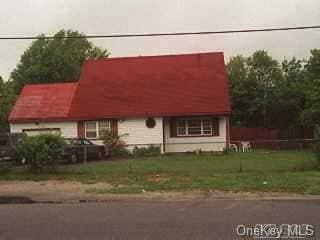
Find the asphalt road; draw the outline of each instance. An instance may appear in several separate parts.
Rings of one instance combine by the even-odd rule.
[[[183,239],[197,240],[206,239],[214,240],[251,239],[237,237],[236,228],[239,224],[249,226],[260,223],[289,224],[313,224],[316,236],[308,239],[320,239],[320,200],[211,200],[175,201],[132,201],[122,200],[102,203],[56,204],[0,205],[0,240],[14,240],[12,239],[27,240],[57,240],[72,239],[79,240],[130,239],[139,240],[150,239],[154,240]]]

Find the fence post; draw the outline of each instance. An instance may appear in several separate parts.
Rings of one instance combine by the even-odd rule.
[[[301,152],[302,150],[302,143],[300,141],[299,146]]]
[[[86,164],[87,160],[87,147],[88,146],[84,145],[84,164]]]
[[[136,158],[137,154],[137,149],[136,151],[137,147],[138,146],[134,145],[134,151],[133,149],[134,158]]]

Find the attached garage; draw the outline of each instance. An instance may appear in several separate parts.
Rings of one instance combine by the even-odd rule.
[[[22,132],[26,134],[28,136],[33,136],[41,134],[48,134],[61,135],[61,129],[57,128],[53,128],[51,129],[23,129]]]

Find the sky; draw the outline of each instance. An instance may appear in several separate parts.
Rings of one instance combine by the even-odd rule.
[[[166,32],[184,32],[228,30],[254,28],[320,25],[320,0],[269,0],[265,1],[249,0],[236,1],[232,0],[104,0],[11,0],[1,2],[0,27],[0,36],[6,37],[13,36],[36,36],[42,33],[52,35],[61,29],[68,29],[77,30],[86,34],[120,34]],[[223,51],[227,62],[230,56],[241,55],[247,56],[259,49],[265,49],[274,57],[279,60],[292,57],[309,58],[310,49],[320,48],[320,29],[302,31],[236,34],[218,35],[166,37],[146,38],[112,39],[100,39],[92,40],[95,45],[108,49],[112,57],[208,52]],[[11,72],[19,62],[20,57],[30,44],[31,40],[0,40],[0,74],[4,79],[8,79]]]

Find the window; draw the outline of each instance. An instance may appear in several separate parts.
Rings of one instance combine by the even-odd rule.
[[[105,131],[109,131],[110,129],[110,121],[106,120],[108,121],[100,121],[96,123],[98,123],[98,127],[99,137],[102,137]]]
[[[83,145],[92,145],[94,144],[90,141],[86,139],[83,139],[82,142]]]
[[[178,120],[177,125],[177,135],[180,136],[185,136],[186,134],[186,124],[187,120]]]
[[[178,118],[176,127],[177,135],[178,136],[213,136],[214,134],[213,119],[211,118],[192,118],[188,119],[179,119]],[[219,130],[215,130],[216,132]]]
[[[87,121],[85,124],[86,139],[87,138],[99,138],[103,136],[103,132],[106,131],[110,130],[110,121],[108,120],[104,120],[100,121]]]
[[[89,138],[96,138],[97,136],[97,132],[96,123],[98,122],[94,121],[89,121],[91,122],[86,122],[85,128],[86,130],[86,137]]]

